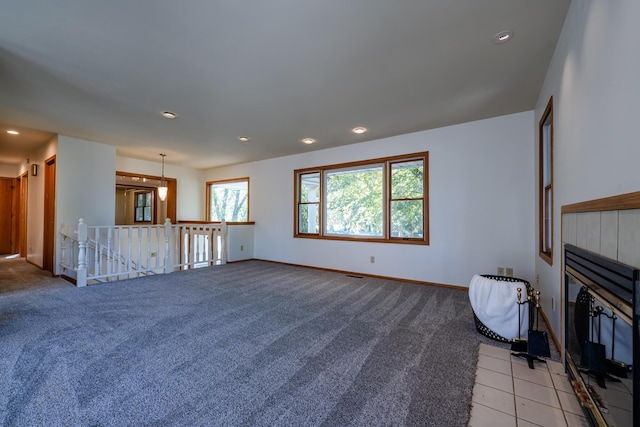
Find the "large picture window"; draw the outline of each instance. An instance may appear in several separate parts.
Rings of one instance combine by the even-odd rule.
[[[541,118],[539,124],[539,230],[539,249],[540,257],[544,259],[548,264],[553,265],[553,98],[551,97]]]
[[[345,164],[325,166],[294,171],[295,183],[295,201],[296,209],[294,237],[358,240],[384,242],[428,244],[428,152]]]
[[[247,222],[249,221],[249,177],[230,180],[207,182],[207,205],[208,221]]]

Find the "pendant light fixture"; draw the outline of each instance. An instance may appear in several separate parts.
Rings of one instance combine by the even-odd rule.
[[[168,187],[164,176],[164,161],[166,154],[162,153],[160,155],[162,158],[162,176],[159,187],[158,188],[158,196],[160,200],[164,202],[166,199],[168,191]]]

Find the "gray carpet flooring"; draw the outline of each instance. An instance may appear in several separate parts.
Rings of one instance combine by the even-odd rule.
[[[127,425],[252,426],[466,426],[468,419],[480,337],[475,331],[467,293],[463,291],[370,278],[356,278],[337,273],[256,261],[251,261],[81,288],[59,284],[0,293],[0,424],[7,426],[122,426]]]

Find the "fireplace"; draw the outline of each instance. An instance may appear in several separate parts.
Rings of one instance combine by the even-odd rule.
[[[565,243],[564,269],[565,279],[565,351],[566,369],[586,414],[596,426],[640,426],[640,270]]]

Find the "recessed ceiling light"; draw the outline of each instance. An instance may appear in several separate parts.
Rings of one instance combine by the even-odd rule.
[[[246,142],[250,140],[251,139],[247,136],[238,136],[238,140],[244,142]]]
[[[302,139],[302,142],[306,144],[312,144],[316,142],[315,139],[309,138],[306,138]]]
[[[367,131],[367,129],[363,127],[357,127],[353,129],[352,128],[352,132],[356,133],[357,134],[361,134]]]
[[[499,44],[504,43],[510,40],[513,36],[513,32],[510,30],[505,30],[495,34],[492,38],[492,43],[495,44]]]
[[[7,133],[10,134],[15,135],[19,135],[19,132],[14,130],[7,130]]]
[[[169,111],[165,111],[161,113],[163,117],[169,119],[173,119],[177,118],[177,114],[174,113]]]

